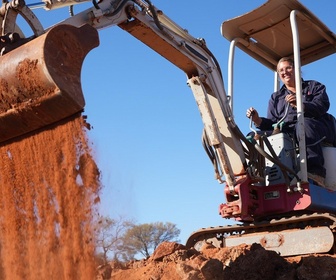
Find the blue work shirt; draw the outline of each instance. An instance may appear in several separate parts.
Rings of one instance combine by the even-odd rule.
[[[325,118],[329,118],[329,114],[327,114],[330,104],[328,96],[326,92],[326,87],[322,84],[316,81],[312,80],[308,80],[306,81],[302,80],[302,97],[304,112],[304,117],[324,120]],[[262,120],[261,124],[257,128],[264,131],[273,130],[272,125],[276,123],[283,118],[285,114],[287,105],[288,104],[285,100],[286,95],[293,93],[287,89],[284,84],[279,91],[273,93],[269,101],[267,114],[267,118],[261,117]],[[297,121],[297,110],[291,106],[289,106],[287,115],[284,120],[285,124],[283,128],[283,131],[293,132]]]

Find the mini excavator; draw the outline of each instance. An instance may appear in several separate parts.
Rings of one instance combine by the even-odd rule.
[[[1,130],[0,141],[3,144],[65,119],[82,111],[85,105],[80,79],[81,67],[86,55],[99,44],[99,29],[118,26],[178,67],[186,74],[188,85],[192,91],[204,125],[203,144],[212,162],[217,179],[224,187],[225,202],[219,206],[219,213],[223,218],[237,220],[237,225],[203,228],[191,234],[185,246],[199,249],[205,243],[210,243],[217,247],[235,246],[244,243],[248,244],[259,243],[266,249],[276,251],[283,256],[317,253],[333,253],[335,248],[336,202],[336,149],[332,143],[317,143],[323,145],[327,174],[325,186],[320,186],[308,179],[304,136],[299,144],[282,132],[254,141],[247,138],[236,125],[232,111],[233,93],[231,87],[226,94],[219,64],[202,39],[196,39],[168,17],[148,0],[92,0],[92,7],[77,14],[73,13],[72,6],[86,2],[79,0],[43,0],[41,5],[48,13],[58,8],[70,7],[71,16],[45,30],[30,6],[22,0],[3,1],[0,11],[1,28],[0,55],[0,84],[1,88],[0,119]],[[229,86],[232,78],[234,48],[239,48],[275,73],[277,62],[281,57],[293,57],[296,67],[296,77],[301,77],[300,67],[336,53],[336,36],[310,11],[297,0],[268,0],[265,4],[246,14],[224,22],[221,27],[221,33],[231,44],[229,55]],[[300,89],[297,95],[297,110],[300,135],[304,135],[304,122]],[[26,37],[17,23],[18,14],[26,21],[32,30],[33,35]],[[280,87],[276,77],[275,86]]]

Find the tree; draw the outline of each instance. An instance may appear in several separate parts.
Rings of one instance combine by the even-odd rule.
[[[165,241],[172,241],[179,242],[179,240],[175,240],[180,233],[180,231],[175,224],[169,222],[165,223],[159,222],[150,223],[135,225],[137,224],[132,225],[126,232],[123,239],[124,247],[123,245],[124,257],[130,259],[134,258],[136,254],[140,253],[142,255],[146,258],[149,258],[151,253],[156,249],[159,244]]]
[[[121,254],[120,250],[123,246],[123,237],[127,230],[134,224],[130,221],[126,220],[122,217],[118,217],[117,219],[112,219],[108,217],[101,217],[96,224],[95,230],[96,236],[95,234],[96,244],[97,250],[101,251],[101,256],[105,265],[108,261],[110,254],[112,258],[118,260],[118,255]]]

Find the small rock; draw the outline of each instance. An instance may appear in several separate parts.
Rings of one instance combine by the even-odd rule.
[[[157,261],[161,261],[163,258],[164,257],[173,253],[178,250],[185,249],[185,246],[181,244],[174,242],[163,242],[157,247],[152,256],[152,260]]]

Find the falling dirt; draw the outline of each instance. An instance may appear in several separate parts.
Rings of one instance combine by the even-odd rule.
[[[86,124],[82,116],[77,117],[29,136],[13,142],[5,144],[0,147],[0,245],[0,279],[20,280],[41,279],[94,279],[95,275],[94,251],[92,222],[97,212],[95,202],[99,200],[100,183],[99,172],[86,137]]]

